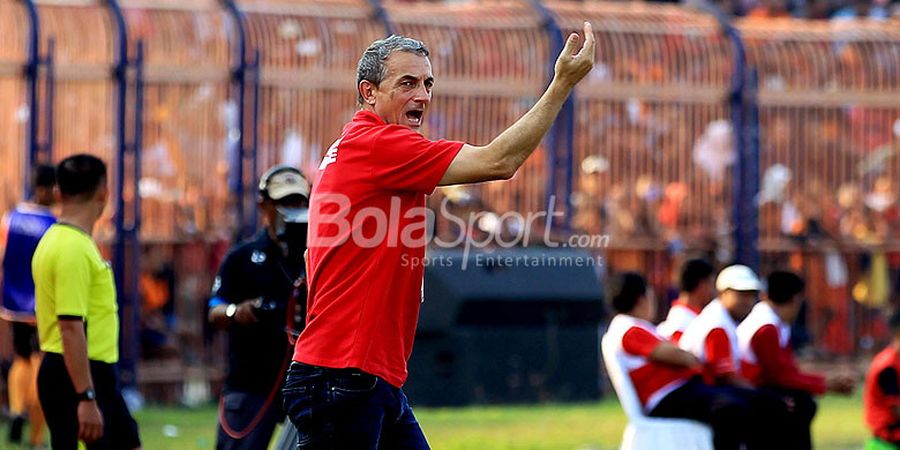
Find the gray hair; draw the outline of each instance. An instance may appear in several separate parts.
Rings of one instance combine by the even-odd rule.
[[[424,43],[418,40],[403,36],[392,35],[387,38],[375,41],[367,48],[358,62],[357,75],[357,88],[362,80],[366,80],[377,86],[387,77],[387,69],[385,62],[394,51],[402,51],[425,57],[429,57],[429,52]],[[361,106],[364,101],[362,95],[358,93],[358,102]]]

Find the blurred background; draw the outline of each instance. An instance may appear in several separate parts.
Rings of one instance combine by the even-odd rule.
[[[603,263],[584,270],[564,269],[453,272],[433,266],[426,275],[429,296],[442,300],[425,303],[408,389],[415,404],[440,405],[592,400],[604,392],[597,340],[605,318],[599,289],[608,273],[627,269],[645,272],[655,289],[662,318],[676,293],[678,264],[690,256],[705,255],[721,266],[738,260],[765,272],[778,267],[800,271],[808,280],[806,312],[794,335],[801,355],[816,364],[852,364],[872,354],[889,339],[883,314],[900,302],[900,5],[896,0],[746,0],[678,3],[565,1],[231,0],[0,0],[0,214],[26,196],[28,166],[82,152],[96,153],[110,163],[114,198],[95,236],[114,265],[120,297],[123,381],[136,396],[156,404],[203,406],[217,397],[226,361],[224,339],[206,326],[206,306],[215,271],[232,242],[251,236],[257,228],[254,184],[259,173],[274,163],[294,164],[310,174],[356,108],[354,85],[357,59],[370,42],[394,32],[421,39],[429,46],[436,79],[435,96],[424,127],[425,136],[485,144],[526,111],[547,85],[564,36],[590,19],[598,37],[596,68],[574,92],[547,138],[512,181],[437,190],[429,202],[436,209],[444,200],[453,214],[492,213],[469,228],[438,217],[435,234],[445,239],[520,232],[521,222],[496,220],[508,212],[562,211],[546,231],[562,241],[569,236],[607,236],[605,244],[576,250]],[[7,324],[0,321],[0,361],[12,359]],[[464,259],[457,249],[435,248],[431,254]],[[455,388],[432,394],[438,384]]]

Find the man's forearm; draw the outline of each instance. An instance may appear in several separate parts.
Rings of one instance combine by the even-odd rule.
[[[509,169],[511,173],[519,168],[537,147],[552,125],[572,88],[555,78],[534,106],[529,111],[486,146],[491,158],[495,159]]]
[[[88,358],[87,353],[87,346],[83,322],[75,320],[59,320],[59,325],[61,333],[63,346],[63,356],[66,367],[75,389],[79,393],[89,388],[93,388],[93,383],[91,378]]]

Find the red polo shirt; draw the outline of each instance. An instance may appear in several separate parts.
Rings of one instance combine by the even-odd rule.
[[[400,388],[407,378],[406,362],[411,353],[422,295],[423,268],[426,240],[426,195],[431,194],[464,143],[449,141],[430,141],[408,127],[387,124],[373,112],[359,111],[345,127],[340,138],[328,150],[316,174],[310,201],[309,288],[307,324],[296,345],[293,360],[308,364],[333,368],[356,368],[379,377]]]
[[[900,405],[900,382],[897,377],[900,372],[900,357],[895,349],[889,346],[878,354],[873,360],[866,376],[863,397],[866,423],[876,437],[891,442],[900,442],[900,430],[897,425],[900,421],[893,415],[893,408]]]

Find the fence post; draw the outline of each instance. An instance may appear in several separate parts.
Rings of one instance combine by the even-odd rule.
[[[751,69],[747,67],[746,47],[739,32],[730,22],[730,18],[709,1],[701,0],[692,6],[713,16],[719,23],[725,35],[729,40],[734,51],[733,71],[728,102],[731,112],[735,157],[735,161],[732,171],[732,197],[733,205],[732,212],[734,251],[733,262],[746,265],[758,272],[760,259],[758,246],[759,214],[757,202],[757,196],[759,189],[759,156],[758,93],[755,68]]]
[[[253,192],[251,200],[252,213],[251,218],[252,234],[256,234],[256,228],[258,212],[258,205],[256,201],[256,194],[257,190],[256,177],[260,172],[258,167],[259,129],[258,123],[259,119],[259,102],[261,82],[261,57],[259,49],[255,49],[253,58],[249,65],[249,71],[251,78],[250,88],[253,94],[250,125],[252,132],[252,137],[249,151],[252,162],[252,172],[250,185],[255,187],[250,191]]]
[[[250,215],[247,210],[249,206],[252,213],[255,208],[255,192],[252,188],[253,182],[246,182],[245,164],[249,154],[254,158],[253,166],[255,167],[256,154],[254,150],[245,148],[247,130],[246,121],[247,95],[247,82],[248,74],[252,69],[251,64],[247,60],[247,34],[244,22],[244,15],[234,0],[220,0],[223,6],[232,18],[237,35],[234,41],[233,62],[231,72],[231,92],[237,99],[237,129],[229,129],[227,135],[227,144],[232,150],[230,178],[230,185],[235,202],[235,215],[236,229],[234,233],[234,241],[239,242],[253,235],[256,230],[256,215]],[[253,173],[249,175],[252,180],[257,174]],[[256,121],[255,117],[251,120]]]
[[[758,272],[760,268],[759,233],[759,216],[758,195],[760,187],[760,136],[758,101],[758,73],[756,67],[750,67],[745,73],[743,96],[743,128],[734,137],[741,142],[739,149],[741,162],[740,197],[739,210],[736,218],[735,237],[736,260],[752,268]]]
[[[746,265],[757,271],[759,270],[758,228],[759,215],[756,199],[759,188],[758,112],[756,106],[755,70],[748,69],[746,59],[746,50],[739,32],[734,26],[726,22],[724,30],[732,45],[735,53],[733,76],[729,102],[731,110],[734,144],[736,157],[733,169],[733,220],[734,262]]]
[[[560,226],[565,233],[571,231],[572,210],[571,197],[573,181],[574,149],[574,119],[575,92],[573,91],[565,101],[558,116],[548,132],[545,141],[548,160],[548,172],[546,192],[547,213],[554,213],[561,205],[563,216],[552,218],[554,225]],[[557,55],[563,50],[565,42],[562,29],[558,24],[552,12],[538,0],[531,0],[530,5],[541,16],[544,29],[550,41],[549,80],[553,79]]]
[[[373,14],[375,19],[382,23],[385,29],[386,36],[389,36],[395,34],[394,28],[385,9],[382,4],[381,0],[368,0],[369,4],[373,9]]]
[[[49,40],[47,54],[42,56],[40,50],[40,20],[36,5],[33,0],[23,0],[30,23],[28,57],[24,67],[24,73],[26,80],[26,100],[28,104],[29,120],[26,143],[26,154],[23,181],[23,198],[30,198],[33,194],[31,187],[31,168],[38,163],[52,163],[52,144],[53,130],[52,111],[55,79],[54,75],[53,56],[55,48],[54,38]],[[38,87],[42,67],[46,68],[46,81],[42,108],[38,96]],[[38,135],[40,128],[42,111],[47,116],[43,118],[45,127],[45,134],[43,143]]]
[[[48,42],[48,48],[47,53],[44,57],[40,59],[42,65],[46,66],[46,78],[44,104],[45,138],[44,142],[40,144],[39,157],[39,162],[51,164],[53,160],[54,123],[53,114],[53,107],[55,99],[55,85],[56,81],[55,74],[55,38],[50,38]]]
[[[140,140],[142,107],[138,104],[142,97],[141,92],[135,92],[135,101],[131,140],[129,143],[128,96],[129,72],[131,68],[142,63],[143,44],[138,45],[139,58],[136,62],[129,59],[127,25],[121,8],[117,0],[106,0],[115,27],[114,61],[113,74],[116,85],[116,107],[114,117],[114,126],[118,148],[116,166],[117,175],[115,188],[116,208],[114,220],[116,233],[114,247],[114,273],[117,287],[121,327],[119,368],[120,380],[125,387],[132,387],[136,384],[137,364],[139,357],[139,303],[138,284],[140,272],[139,260],[140,244],[139,229],[139,200]],[[131,210],[126,209],[125,190],[128,179],[132,184]],[[130,158],[131,164],[129,174],[127,162]],[[125,221],[130,215],[131,223]],[[137,87],[142,87],[142,83],[136,83]]]

